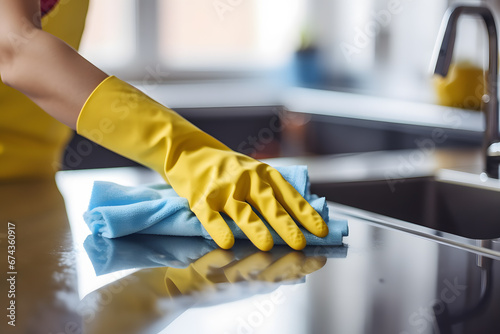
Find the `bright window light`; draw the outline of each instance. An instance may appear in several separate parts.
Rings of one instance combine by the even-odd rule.
[[[135,0],[91,0],[86,23],[85,31],[81,42],[80,53],[97,66],[107,70],[119,68],[128,65],[134,58],[136,52],[135,47],[136,43],[135,36],[136,27],[135,12]]]
[[[159,5],[159,48],[161,60],[170,68],[202,69],[223,69],[240,68],[251,69],[278,66],[288,59],[297,46],[300,34],[301,13],[303,13],[303,0],[275,0],[271,1],[261,0],[160,0]]]

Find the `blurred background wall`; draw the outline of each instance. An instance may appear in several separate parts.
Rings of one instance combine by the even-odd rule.
[[[147,83],[169,82],[189,80],[206,80],[263,76],[295,85],[354,92],[419,101],[432,102],[435,98],[430,79],[429,64],[442,17],[447,7],[455,1],[444,0],[217,0],[101,0],[92,2],[81,52],[88,58],[102,68],[125,79]],[[467,18],[459,26],[456,57],[482,65],[486,60],[483,53],[485,33],[478,20]],[[485,3],[499,12],[499,1],[461,1],[461,3]]]
[[[396,100],[440,104],[478,110],[485,80],[481,68],[487,68],[486,32],[481,21],[472,17],[460,18],[453,63],[466,64],[458,75],[450,74],[438,89],[430,70],[431,59],[442,18],[447,8],[458,1],[452,0],[113,0],[92,0],[81,50],[83,55],[102,69],[134,84],[162,103],[173,108],[190,121],[236,150],[244,143],[260,134],[283,110],[281,99],[287,88],[297,86],[383,97]],[[65,154],[63,169],[107,167],[135,164],[75,135]],[[327,154],[388,149],[387,145],[366,145],[378,142],[363,132],[348,141],[344,134],[353,134],[353,128],[338,126],[313,134],[328,133],[330,137],[317,139],[311,143],[328,143],[328,151],[315,149],[311,152]],[[287,137],[285,131],[255,157],[261,158],[285,155],[303,154],[304,138],[295,131]],[[412,148],[413,140],[401,138],[405,133],[387,136],[371,129],[385,143],[390,142],[392,149]],[[489,5],[499,20],[500,0],[463,0],[459,3]],[[284,149],[285,144],[278,145],[281,135],[293,140],[294,150]],[[480,145],[481,135],[476,132],[468,145]],[[410,119],[419,120],[420,114],[401,109]],[[475,83],[469,91],[459,92],[464,82]],[[334,144],[348,142],[352,145],[339,151]],[[350,105],[359,100],[358,95],[351,95]],[[323,127],[325,121],[317,120],[317,127]],[[457,141],[466,140],[458,136]]]

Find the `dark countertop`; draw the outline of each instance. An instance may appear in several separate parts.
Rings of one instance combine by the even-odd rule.
[[[107,244],[101,260],[105,265],[104,271],[120,266],[127,269],[96,276],[83,244],[89,233],[81,216],[88,203],[93,180],[108,180],[127,185],[158,181],[158,176],[141,168],[119,168],[104,170],[70,171],[58,174],[57,182],[62,198],[53,180],[7,184],[0,186],[0,244],[3,252],[1,266],[5,278],[9,270],[7,262],[8,222],[15,223],[16,248],[15,279],[16,327],[7,326],[9,284],[2,280],[0,292],[4,312],[0,333],[319,333],[500,333],[500,321],[497,315],[500,308],[499,261],[482,257],[471,252],[398,230],[362,218],[348,217],[350,234],[344,239],[344,247],[308,248],[303,252],[296,252],[284,247],[275,247],[271,253],[260,252],[243,241],[232,251],[222,251],[201,240],[139,238]],[[343,208],[331,203],[331,217],[343,218]],[[169,267],[132,269],[143,266],[154,266],[169,264]],[[186,269],[173,268],[189,265]]]

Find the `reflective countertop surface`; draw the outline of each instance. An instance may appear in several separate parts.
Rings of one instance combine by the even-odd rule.
[[[177,238],[145,235],[111,240],[91,235],[81,216],[88,204],[93,180],[105,180],[127,185],[134,185],[161,181],[156,175],[142,168],[118,168],[114,169],[64,172],[57,174],[57,185],[53,180],[4,184],[0,188],[0,234],[2,279],[0,287],[3,314],[0,333],[289,333],[500,333],[500,321],[497,315],[500,308],[499,261],[357,217],[349,216],[349,234],[341,247],[309,247],[300,253],[285,247],[276,247],[270,252],[260,252],[247,242],[238,242],[234,249],[227,251],[219,249],[210,241],[196,238]],[[10,269],[7,245],[15,239],[14,268]],[[330,207],[332,218],[347,218],[333,202]],[[15,327],[8,325],[11,301],[15,302]]]

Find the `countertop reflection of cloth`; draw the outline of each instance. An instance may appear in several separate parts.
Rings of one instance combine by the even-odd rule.
[[[211,251],[218,248],[214,241],[200,237],[184,237],[149,235],[141,235],[137,234],[113,239],[106,238],[96,235],[89,235],[84,242],[84,247],[91,261],[97,275],[103,275],[122,270],[133,269],[163,267],[184,268]],[[307,256],[323,256],[327,258],[346,258],[348,248],[345,246],[307,246],[301,252]],[[239,258],[249,254],[254,253],[258,250],[247,240],[241,240],[230,250]],[[287,246],[274,246],[274,252],[280,252],[291,251]]]
[[[114,238],[132,234],[151,234],[177,236],[200,236],[211,239],[208,233],[190,209],[186,199],[178,196],[169,184],[159,184],[136,187],[128,187],[109,182],[95,181],[88,210],[83,216],[93,234],[98,234],[108,238]],[[329,235],[324,238],[317,237],[301,228],[305,236],[308,245],[341,245],[343,236],[348,235],[347,221],[330,219],[326,200],[310,193],[307,166],[292,166],[288,167],[276,168],[283,176],[311,205],[325,220],[329,227]],[[247,238],[238,226],[226,216],[225,219],[236,238],[245,239]],[[286,244],[283,240],[270,228],[275,244]]]
[[[213,241],[199,237],[179,237],[136,234],[120,238],[110,239],[95,235],[89,235],[83,243],[98,275],[111,274],[107,277],[119,277],[112,272],[127,269],[139,269],[88,294],[81,302],[91,310],[95,302],[105,300],[88,324],[87,333],[157,333],[164,330],[175,320],[180,317],[181,323],[193,315],[182,316],[185,311],[192,308],[213,306],[233,308],[234,304],[223,306],[221,304],[234,303],[253,297],[267,300],[273,296],[288,292],[294,294],[298,291],[294,288],[275,293],[283,284],[289,286],[305,283],[308,275],[319,270],[325,266],[329,257],[342,258],[346,256],[348,248],[344,246],[308,246],[301,251],[296,251],[287,246],[277,245],[268,252],[259,251],[249,240],[240,240],[229,250],[219,249]]]

